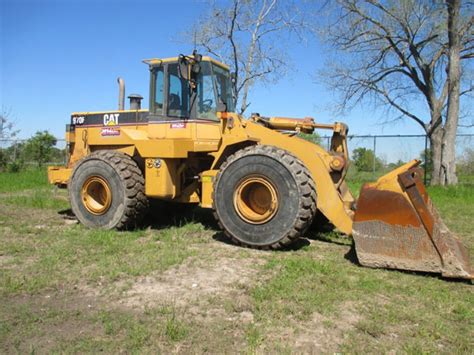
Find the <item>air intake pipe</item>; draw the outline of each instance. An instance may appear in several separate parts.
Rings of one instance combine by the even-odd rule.
[[[128,97],[130,101],[130,110],[140,110],[141,108],[141,101],[143,98],[141,95],[137,94],[132,94],[128,96]]]
[[[119,94],[118,109],[119,111],[123,111],[125,107],[125,85],[124,81],[120,76],[119,78],[118,76],[117,81],[119,85]]]

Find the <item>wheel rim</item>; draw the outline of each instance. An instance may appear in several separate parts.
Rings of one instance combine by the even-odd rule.
[[[87,210],[91,213],[95,215],[102,215],[107,212],[111,204],[112,200],[112,196],[110,188],[106,180],[101,177],[97,176],[91,176],[85,181],[81,190],[81,197],[84,205]]]
[[[276,190],[270,181],[261,176],[252,176],[254,177],[249,177],[240,182],[234,194],[234,205],[235,209],[241,218],[247,222],[253,224],[262,224],[269,221],[276,213],[278,209],[278,198]]]

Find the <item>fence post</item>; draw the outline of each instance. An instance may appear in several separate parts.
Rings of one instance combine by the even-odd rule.
[[[374,136],[373,145],[373,153],[374,151],[373,160],[373,175],[375,175],[376,159],[376,137],[378,136]]]
[[[425,148],[424,161],[425,159],[424,166],[424,181],[425,187],[427,184],[427,170],[428,164],[427,166],[428,156],[428,135],[425,134]]]

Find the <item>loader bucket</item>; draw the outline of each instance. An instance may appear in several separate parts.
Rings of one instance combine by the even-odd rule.
[[[374,183],[365,184],[361,190],[354,218],[353,229],[353,235],[357,256],[360,263],[365,266],[377,268],[387,268],[428,272],[440,273],[445,277],[473,279],[474,273],[470,265],[467,249],[456,236],[451,233],[441,219],[429,196],[421,179],[422,169],[418,167],[420,161],[414,160],[380,178]]]

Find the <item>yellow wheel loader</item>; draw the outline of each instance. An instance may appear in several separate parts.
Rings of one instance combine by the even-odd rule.
[[[288,245],[304,234],[319,210],[341,233],[353,236],[358,259],[363,266],[435,272],[447,277],[472,279],[473,275],[466,249],[441,221],[420,179],[419,161],[414,160],[382,177],[376,182],[363,186],[357,204],[344,181],[348,169],[347,126],[342,123],[326,124],[317,123],[312,118],[296,119],[280,117],[265,117],[255,114],[246,120],[235,112],[231,76],[228,66],[211,58],[195,54],[173,58],[144,60],[150,71],[149,111],[141,109],[141,95],[130,95],[130,110],[124,110],[124,82],[120,79],[119,110],[103,112],[74,112],[66,129],[67,149],[69,153],[67,167],[49,167],[49,182],[68,189],[72,210],[80,222],[91,228],[120,229],[131,228],[145,215],[149,198],[197,204],[204,208],[212,208],[220,226],[231,239],[241,245],[255,248],[272,249]],[[330,151],[297,136],[299,132],[311,133],[316,129],[333,130]]]

